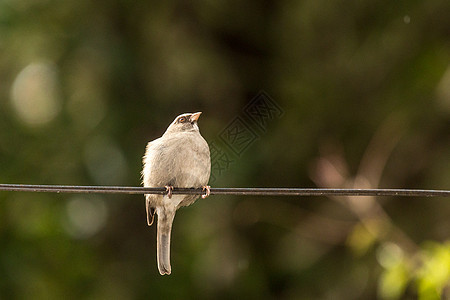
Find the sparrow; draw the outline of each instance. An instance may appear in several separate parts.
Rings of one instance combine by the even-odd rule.
[[[199,195],[186,195],[178,194],[172,195],[173,188],[203,188],[202,199],[210,195],[210,188],[207,184],[209,180],[211,167],[210,152],[208,144],[200,134],[197,122],[202,112],[196,113],[185,113],[176,117],[162,136],[148,143],[144,154],[142,175],[144,187],[165,187],[167,192],[165,195],[145,194],[146,202],[147,223],[150,227],[154,220],[154,215],[157,214],[157,258],[158,268],[161,275],[171,274],[170,255],[170,246],[172,225],[177,209],[183,206],[187,206],[195,202]]]

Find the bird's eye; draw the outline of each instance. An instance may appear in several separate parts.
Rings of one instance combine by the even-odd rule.
[[[178,122],[182,123],[186,121],[186,118],[184,117],[180,117],[178,120]]]

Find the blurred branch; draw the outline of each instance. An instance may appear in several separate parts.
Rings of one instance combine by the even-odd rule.
[[[389,157],[400,139],[404,130],[404,124],[398,121],[400,116],[394,114],[381,126],[374,135],[362,158],[357,174],[353,178],[349,175],[347,163],[341,152],[327,153],[318,159],[313,169],[311,177],[319,187],[337,184],[339,188],[361,186],[368,189],[377,190],[384,168]],[[401,229],[394,225],[391,219],[380,204],[376,200],[373,194],[368,197],[357,200],[349,195],[343,198],[331,194],[331,198],[343,204],[356,215],[366,230],[376,239],[383,241],[388,239],[388,236],[399,244],[402,248],[411,252],[415,252],[418,247]]]
[[[362,187],[373,188],[379,186],[383,171],[390,156],[404,132],[406,122],[402,116],[398,114],[393,114],[384,122],[376,132],[370,142],[361,160],[355,181],[357,183],[361,183],[366,182],[366,185]]]

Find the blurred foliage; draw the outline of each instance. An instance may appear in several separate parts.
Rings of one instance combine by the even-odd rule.
[[[140,185],[141,160],[146,142],[160,136],[176,115],[190,111],[203,111],[199,129],[208,142],[220,141],[220,134],[261,90],[265,90],[285,114],[269,120],[264,130],[255,129],[257,139],[238,157],[225,148],[220,148],[233,159],[222,173],[215,172],[213,186],[372,187],[396,187],[450,189],[450,4],[448,0],[410,1],[289,1],[103,1],[5,0],[0,2],[0,183],[99,185]],[[161,277],[156,269],[155,228],[146,227],[143,196],[62,194],[0,193],[0,299],[145,299],[149,298],[200,299],[253,298],[302,299],[440,299],[450,298],[450,201],[436,198],[302,198],[210,197],[180,211],[175,219],[172,248],[172,276]]]

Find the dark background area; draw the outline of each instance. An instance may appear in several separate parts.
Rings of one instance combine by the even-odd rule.
[[[160,136],[176,116],[185,112],[203,111],[199,124],[201,133],[214,149],[212,187],[321,187],[450,189],[450,2],[446,0],[412,1],[255,1],[89,1],[13,0],[0,2],[0,183],[140,186],[141,159],[147,142]],[[161,277],[156,268],[155,227],[146,226],[144,198],[139,195],[87,195],[0,192],[0,299],[146,299],[150,298],[195,299],[389,299],[450,297],[450,202],[446,198],[352,197],[261,197],[211,196],[177,212],[173,229],[172,254],[172,275]]]

